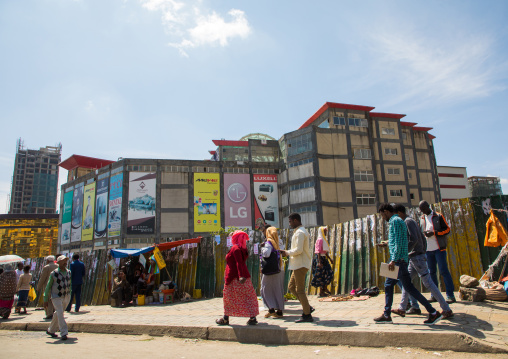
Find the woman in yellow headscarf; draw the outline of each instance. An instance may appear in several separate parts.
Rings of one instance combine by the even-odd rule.
[[[265,318],[273,317],[282,319],[284,306],[284,273],[282,269],[282,258],[280,254],[280,248],[277,228],[267,225],[263,229],[266,240],[262,245],[261,254],[262,266],[261,295],[263,300],[264,306],[268,309],[268,313],[265,314]]]
[[[323,297],[331,294],[327,287],[333,279],[333,270],[330,264],[333,262],[329,255],[330,250],[328,242],[326,238],[328,232],[326,225],[318,228],[318,238],[315,244],[315,255],[312,264],[312,272],[313,278],[311,282],[312,286],[320,288],[319,296]]]

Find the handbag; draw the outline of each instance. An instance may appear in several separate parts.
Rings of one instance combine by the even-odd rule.
[[[279,251],[275,250],[272,245],[272,250],[270,256],[266,258],[265,257],[261,257],[261,265],[262,269],[261,270],[262,274],[267,275],[271,275],[275,274],[280,273],[281,269],[280,268],[280,255]]]

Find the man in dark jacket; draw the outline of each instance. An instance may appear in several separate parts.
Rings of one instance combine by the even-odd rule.
[[[70,312],[74,296],[76,298],[75,307],[75,312],[79,312],[79,310],[81,303],[81,289],[83,281],[83,278],[85,274],[85,267],[83,262],[79,261],[79,255],[75,253],[72,257],[73,261],[70,265],[72,289],[71,296],[69,303],[66,309],[67,312]]]
[[[427,263],[426,252],[427,242],[417,222],[412,218],[407,216],[405,207],[398,203],[394,208],[397,215],[404,220],[408,229],[408,236],[409,267],[408,270],[412,280],[418,275],[426,288],[430,290],[432,297],[437,299],[443,311],[442,313],[443,319],[452,317],[453,313],[448,304],[431,278]],[[392,313],[399,315],[403,317],[407,314],[421,314],[417,300],[411,301],[411,309],[406,313],[406,309],[409,297],[409,293],[402,287],[402,297],[399,309],[392,310]]]
[[[447,240],[446,236],[450,233],[450,228],[442,214],[436,212],[431,209],[427,201],[420,201],[419,207],[423,214],[421,221],[421,226],[427,239],[427,250],[426,254],[431,277],[435,284],[438,286],[437,269],[439,265],[439,272],[443,278],[446,289],[447,299],[447,303],[452,303],[456,302],[454,294],[454,286],[452,278],[448,268],[446,246],[447,248]],[[430,302],[436,302],[437,298],[431,297]]]

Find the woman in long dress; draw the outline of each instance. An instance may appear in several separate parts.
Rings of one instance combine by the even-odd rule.
[[[4,272],[0,276],[0,315],[3,319],[7,319],[10,315],[14,301],[14,296],[16,292],[16,288],[17,284],[16,274],[11,264],[5,264],[4,267]]]
[[[247,325],[254,325],[258,323],[256,317],[259,313],[259,307],[256,293],[252,284],[251,276],[246,265],[248,254],[246,243],[249,238],[245,232],[241,231],[235,231],[232,236],[232,247],[226,256],[225,283],[223,293],[224,317],[216,320],[217,325],[229,325],[229,316],[240,317],[248,317]]]
[[[333,270],[330,263],[334,264],[329,255],[330,248],[326,238],[327,232],[327,226],[323,226],[318,228],[318,238],[315,244],[315,253],[312,264],[312,273],[313,277],[311,283],[311,285],[320,289],[319,296],[323,297],[331,294],[327,287],[333,279]]]
[[[282,318],[285,303],[284,296],[284,272],[282,269],[282,257],[278,253],[280,249],[278,234],[276,228],[268,225],[266,225],[263,230],[266,240],[266,242],[262,244],[261,254],[263,258],[268,259],[273,253],[277,253],[276,259],[278,262],[278,266],[279,272],[271,274],[262,274],[261,287],[261,294],[265,308],[268,308],[268,313],[265,314],[265,318],[273,317],[274,318]]]

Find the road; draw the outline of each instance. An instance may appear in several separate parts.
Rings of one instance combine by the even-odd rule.
[[[13,358],[17,357],[67,359],[71,357],[106,358],[163,358],[183,359],[198,358],[236,358],[248,359],[271,358],[281,356],[292,359],[316,357],[359,359],[364,358],[389,359],[398,358],[429,358],[496,359],[506,358],[506,354],[485,354],[427,351],[419,349],[405,348],[368,348],[337,346],[283,346],[244,344],[233,342],[220,342],[191,339],[181,339],[166,337],[97,334],[71,333],[67,342],[50,338],[43,332],[9,331],[0,331],[1,358]]]

